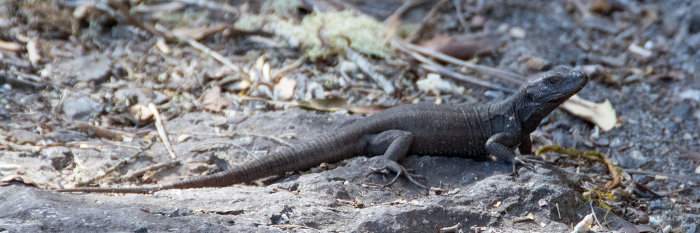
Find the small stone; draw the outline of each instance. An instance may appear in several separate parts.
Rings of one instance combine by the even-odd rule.
[[[545,59],[540,57],[535,57],[534,56],[526,58],[525,64],[526,64],[528,70],[533,71],[541,71],[550,65],[550,62]]]
[[[62,170],[71,166],[74,164],[74,157],[72,152],[69,148],[63,147],[48,147],[41,152],[51,161],[51,166],[58,171]]]
[[[450,81],[441,78],[440,74],[429,73],[425,79],[422,79],[416,82],[418,89],[425,92],[450,93],[459,95],[464,92],[464,88],[456,85]]]
[[[653,56],[654,54],[652,51],[639,46],[633,43],[629,45],[628,50],[630,52],[644,59],[647,59]]]
[[[682,121],[686,119],[691,109],[691,106],[685,102],[681,102],[673,107],[671,110],[672,119],[676,122],[678,122]]]
[[[697,174],[700,174],[700,166],[699,166],[697,167],[696,168],[694,172]]]
[[[31,131],[23,130],[13,130],[12,132],[11,130],[11,135],[14,140],[15,144],[35,144],[41,139],[39,135]]]
[[[662,216],[656,215],[651,215],[649,218],[650,221],[648,222],[652,225],[657,226],[661,225],[664,221]]]
[[[682,91],[678,94],[678,98],[682,100],[686,100],[686,99],[700,102],[700,90],[694,89],[687,89],[683,91]]]
[[[662,229],[662,233],[670,233],[672,229],[672,226],[671,225],[667,225]]]
[[[691,134],[686,132],[686,133],[683,134],[683,139],[686,140],[692,140],[693,138]]]
[[[590,5],[590,9],[591,11],[596,13],[605,15],[609,14],[612,10],[613,9],[612,4],[608,1],[610,0],[594,0]]]
[[[223,89],[228,91],[235,92],[246,90],[251,86],[251,82],[247,80],[242,80],[240,81],[235,82],[225,85],[223,88]]]
[[[598,146],[604,146],[606,147],[610,145],[610,140],[606,137],[602,137],[597,139],[593,142]]]
[[[623,154],[616,156],[615,157],[619,165],[624,168],[638,168],[647,163],[649,159],[640,151],[638,150],[632,150],[631,152],[627,154]]]
[[[519,27],[514,27],[509,30],[509,33],[512,37],[520,39],[525,38],[526,34],[525,30]]]
[[[274,93],[275,99],[282,100],[289,100],[293,97],[295,89],[296,84],[296,80],[287,77],[283,77],[274,87]]]
[[[652,200],[649,204],[649,209],[652,210],[662,210],[668,208],[668,203],[662,199],[655,199],[657,200]]]
[[[105,81],[109,76],[111,72],[111,60],[106,56],[98,54],[79,57],[60,64],[56,67],[56,71],[60,74],[68,77],[68,78],[72,77],[79,81],[88,82],[95,82],[99,83]]]
[[[471,18],[470,25],[473,27],[481,27],[485,24],[486,20],[486,18],[480,15],[476,15]]]
[[[694,223],[690,222],[692,223],[683,223],[681,226],[681,228],[685,230],[684,233],[695,233],[697,232],[698,224]]]
[[[686,43],[691,47],[695,49],[699,49],[700,47],[700,33],[698,33],[691,36],[690,36],[686,39]]]
[[[80,120],[85,121],[89,119],[98,115],[102,110],[102,104],[94,100],[87,96],[80,95],[78,96],[72,96],[65,99],[62,106],[64,114],[68,119],[75,120]]]

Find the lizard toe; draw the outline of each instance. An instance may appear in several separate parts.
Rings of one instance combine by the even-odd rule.
[[[428,187],[415,179],[423,179],[423,176],[412,173],[398,162],[381,157],[376,157],[372,158],[374,164],[370,166],[371,172],[367,175],[375,174],[380,173],[378,174],[388,175],[388,173],[396,173],[389,182],[380,186],[387,187],[393,185],[397,181],[399,177],[403,176],[407,178],[411,183],[423,189],[427,189]]]

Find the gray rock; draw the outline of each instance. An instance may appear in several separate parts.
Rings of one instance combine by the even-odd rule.
[[[83,56],[58,64],[53,71],[54,75],[62,78],[66,81],[72,82],[73,80],[85,82],[91,82],[100,83],[106,80],[110,76],[112,62],[110,58],[101,54],[93,54],[91,55]]]
[[[87,96],[83,95],[73,96],[67,97],[64,101],[62,106],[64,114],[68,119],[73,120],[80,120],[84,121],[96,116],[101,112],[103,107],[101,103],[94,100]]]
[[[26,130],[20,130],[22,129],[18,130],[15,130],[11,131],[11,135],[15,142],[15,143],[20,144],[35,144],[41,139],[40,135],[34,132]]]

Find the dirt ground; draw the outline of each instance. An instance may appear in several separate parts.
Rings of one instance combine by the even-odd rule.
[[[127,232],[637,232],[700,232],[700,52],[700,1],[571,0],[553,1],[500,0],[403,1],[325,0],[287,1],[223,1],[89,0],[25,1],[0,0],[0,232],[94,232],[100,230]],[[500,100],[530,76],[560,65],[571,66],[588,73],[591,80],[578,96],[585,101],[580,110],[557,110],[545,119],[533,136],[536,149],[554,145],[601,157],[571,156],[561,151],[541,154],[569,176],[547,168],[521,169],[520,177],[509,176],[510,166],[497,162],[415,155],[401,162],[427,178],[428,193],[403,179],[388,188],[375,185],[387,181],[386,177],[366,175],[369,161],[363,156],[253,183],[220,188],[163,191],[150,195],[58,193],[55,189],[80,186],[129,186],[172,182],[183,178],[215,173],[324,133],[334,133],[343,125],[391,106],[421,102],[471,104]],[[416,50],[412,45],[427,47],[459,58],[458,63]],[[581,226],[593,212],[590,229]]]

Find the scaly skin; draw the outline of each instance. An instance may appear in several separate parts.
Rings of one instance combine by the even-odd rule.
[[[100,188],[77,188],[56,190],[60,192],[144,193],[151,193],[161,190],[227,186],[251,181],[291,171],[306,170],[324,162],[331,163],[357,156],[368,155],[378,155],[371,159],[382,168],[387,169],[397,174],[392,183],[402,174],[418,185],[402,166],[396,163],[409,154],[426,154],[440,156],[456,156],[482,160],[487,158],[489,154],[505,162],[512,162],[517,157],[514,151],[517,146],[522,154],[531,154],[530,132],[534,131],[544,117],[585,86],[587,78],[583,73],[564,67],[558,67],[550,71],[538,74],[536,78],[523,85],[517,92],[503,101],[475,106],[467,105],[439,105],[425,104],[405,105],[392,108],[341,128],[336,134],[322,135],[305,143],[292,147],[287,147],[278,152],[233,168],[227,171],[206,176],[196,177],[173,183],[161,185],[134,187]]]

